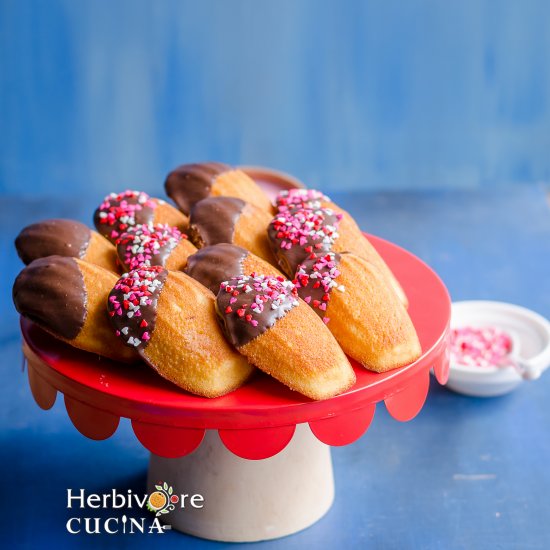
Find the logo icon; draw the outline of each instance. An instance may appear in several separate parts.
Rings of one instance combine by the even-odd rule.
[[[166,514],[175,509],[175,504],[179,503],[179,496],[173,494],[173,488],[165,482],[159,482],[155,487],[156,491],[152,492],[147,499],[147,506],[148,510],[155,513],[156,518],[163,514]]]

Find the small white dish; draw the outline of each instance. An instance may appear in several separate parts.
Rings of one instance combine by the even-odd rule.
[[[550,366],[550,322],[540,315],[526,308],[507,303],[490,301],[465,301],[452,303],[451,329],[468,326],[477,327],[491,326],[500,328],[508,333],[512,340],[511,360],[528,364],[529,378],[534,379]],[[456,392],[472,396],[486,397],[503,395],[515,389],[525,380],[514,367],[484,367],[466,366],[455,362],[451,359],[449,376],[447,387]]]

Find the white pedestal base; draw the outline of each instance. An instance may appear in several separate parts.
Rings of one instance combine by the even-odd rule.
[[[148,492],[154,491],[154,485],[162,480],[173,486],[175,494],[201,494],[204,498],[204,505],[201,509],[193,508],[188,500],[184,509],[179,507],[162,517],[162,521],[168,523],[175,529],[201,538],[230,542],[250,542],[282,537],[304,529],[319,520],[331,507],[334,496],[334,484],[330,448],[317,440],[306,424],[297,426],[293,439],[284,450],[277,455],[268,459],[256,461],[239,458],[225,448],[216,430],[208,430],[199,448],[190,455],[175,460],[151,455],[148,476]]]

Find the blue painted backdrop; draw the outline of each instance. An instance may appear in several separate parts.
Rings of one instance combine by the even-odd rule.
[[[529,0],[415,1],[392,0],[347,2],[306,0],[268,2],[240,1],[53,1],[3,0],[0,4],[0,191],[5,194],[102,193],[130,185],[157,193],[164,174],[177,163],[202,159],[280,167],[323,189],[389,189],[482,186],[503,183],[535,182],[550,179],[550,2]]]

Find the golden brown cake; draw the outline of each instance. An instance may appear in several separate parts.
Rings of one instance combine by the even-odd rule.
[[[253,368],[244,357],[235,351],[225,340],[216,319],[213,294],[195,280],[180,272],[171,272],[159,266],[139,268],[126,274],[117,281],[108,298],[109,315],[117,335],[127,346],[137,351],[142,358],[162,376],[182,388],[192,393],[209,398],[221,396],[241,386],[253,372]]]
[[[118,277],[109,271],[98,266],[72,257],[49,256],[35,260],[22,270],[15,281],[13,289],[13,300],[18,312],[57,338],[77,348],[116,360],[125,362],[138,360],[134,351],[125,347],[115,336],[109,324],[106,306],[108,295]]]
[[[14,242],[19,256],[26,265],[39,258],[54,255],[73,257],[98,265],[113,272],[118,273],[117,257],[115,248],[108,240],[78,221],[66,219],[49,219],[27,226],[21,231]]]
[[[272,205],[270,200],[254,180],[241,170],[233,168],[225,164],[213,162],[186,164],[178,167],[169,173],[165,181],[165,189],[167,194],[176,204],[181,211],[188,215],[196,203],[208,197],[231,197],[241,199],[253,205],[266,212],[271,212]]]
[[[375,265],[353,254],[328,252],[307,259],[298,268],[295,281],[300,297],[313,308],[326,324],[347,355],[351,357],[371,371],[382,372],[411,363],[421,355],[421,347],[413,324],[404,306],[395,293],[385,282],[383,275]]]
[[[348,212],[340,208],[321,192],[313,189],[292,189],[279,192],[275,202],[274,210],[276,215],[281,214],[286,217],[293,212],[301,210],[308,210],[317,211],[333,224],[337,235],[329,250],[336,252],[351,252],[376,265],[384,277],[392,287],[404,305],[408,307],[408,300],[401,286],[385,262],[361,231],[354,219]]]
[[[271,263],[276,264],[267,236],[267,228],[271,219],[269,214],[253,205],[240,199],[227,197],[211,197],[199,202],[192,208],[189,225],[189,234],[190,238],[198,248],[221,243],[230,243],[247,249],[257,256]]]
[[[355,383],[355,374],[341,348],[314,311],[298,298],[296,289],[293,284],[282,277],[257,275],[253,277],[245,276],[235,277],[222,284],[216,300],[216,309],[227,339],[257,367],[289,387],[312,399],[318,400],[330,398],[350,388]]]

